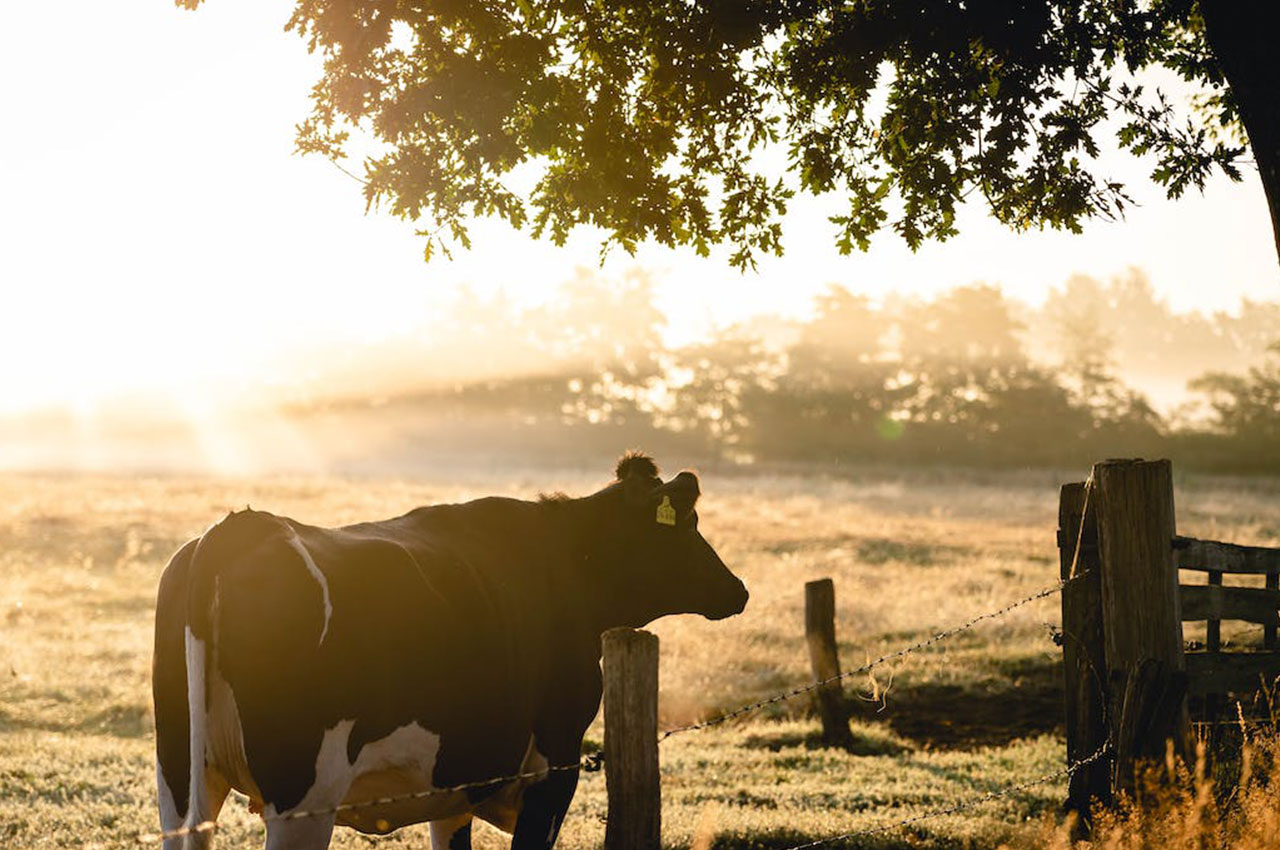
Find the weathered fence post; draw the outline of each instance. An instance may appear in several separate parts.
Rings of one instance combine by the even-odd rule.
[[[1167,739],[1184,758],[1189,755],[1189,725],[1186,701],[1187,686],[1177,571],[1173,561],[1174,503],[1170,461],[1111,460],[1094,465],[1093,475],[1097,491],[1104,645],[1109,679],[1109,722],[1114,753],[1113,789],[1131,793],[1135,782],[1135,769],[1139,760],[1163,758]]]
[[[1063,485],[1060,492],[1058,540],[1061,580],[1069,582],[1062,589],[1062,638],[1065,682],[1067,757],[1069,762],[1075,762],[1094,754],[1107,740],[1106,708],[1107,682],[1099,560],[1096,497],[1087,492],[1084,482]],[[1101,758],[1070,776],[1066,809],[1077,813],[1082,827],[1087,828],[1089,813],[1094,801],[1108,802],[1110,798],[1110,768],[1108,759]]]
[[[805,631],[813,675],[816,681],[830,680],[840,675],[838,648],[835,632],[835,595],[833,582],[829,577],[805,583]],[[843,688],[840,681],[832,681],[814,691],[814,706],[821,718],[823,729],[823,742],[828,746],[850,748],[853,742],[843,698]]]
[[[608,807],[605,843],[606,850],[653,850],[660,846],[660,780],[657,744],[658,638],[650,632],[616,627],[603,634],[603,693],[605,724],[604,747]]]

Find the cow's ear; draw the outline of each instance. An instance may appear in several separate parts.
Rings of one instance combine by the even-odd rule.
[[[627,451],[618,462],[615,471],[617,479],[621,482],[626,500],[628,504],[637,505],[649,503],[653,493],[661,484],[658,474],[658,467],[651,457],[639,452]]]
[[[662,488],[669,495],[671,505],[680,517],[686,517],[694,508],[700,495],[700,488],[699,481],[695,473],[688,471],[682,471]]]

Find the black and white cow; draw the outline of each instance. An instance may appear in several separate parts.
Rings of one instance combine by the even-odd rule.
[[[662,615],[693,612],[717,620],[743,611],[749,594],[697,530],[697,476],[685,471],[663,484],[651,459],[629,453],[617,464],[617,482],[586,498],[548,497],[536,502],[497,498],[419,508],[394,519],[326,530],[251,509],[232,514],[178,551],[164,572],[158,593],[153,681],[157,737],[159,804],[163,831],[214,821],[230,788],[240,789],[267,818],[267,850],[324,850],[337,822],[371,834],[428,821],[435,850],[466,850],[476,816],[513,833],[513,849],[552,847],[577,784],[577,770],[543,771],[579,762],[583,734],[599,709],[601,633],[614,626],[639,627]],[[526,772],[539,775],[500,786],[406,797],[417,793]],[[208,846],[210,831],[197,831],[165,840],[164,850]],[[381,805],[333,808],[384,797],[406,798]],[[315,811],[330,813],[289,819],[288,814]]]

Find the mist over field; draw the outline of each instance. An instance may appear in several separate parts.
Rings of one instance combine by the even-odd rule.
[[[673,340],[651,276],[638,269],[618,279],[580,268],[550,300],[536,305],[465,291],[417,331],[338,347],[320,344],[284,351],[252,373],[93,397],[75,404],[0,413],[0,468],[225,472],[243,474],[290,471],[412,474],[505,458],[538,458],[549,466],[608,456],[627,445],[674,451],[703,464],[758,467],[805,463],[829,467],[850,463],[1063,466],[1121,454],[1163,455],[1205,471],[1279,471],[1280,302],[1243,301],[1235,313],[1174,312],[1137,269],[1106,281],[1075,275],[1034,306],[982,283],[956,288],[931,299],[896,297],[875,301],[833,284],[798,317],[761,316],[686,340]]]

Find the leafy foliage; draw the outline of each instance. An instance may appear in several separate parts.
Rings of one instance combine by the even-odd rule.
[[[840,251],[866,250],[874,233],[887,225],[911,246],[956,235],[956,206],[977,190],[997,219],[1014,228],[1048,227],[1079,231],[1085,218],[1123,214],[1128,198],[1122,185],[1095,171],[1100,135],[1109,116],[1120,115],[1119,144],[1157,160],[1152,176],[1175,198],[1219,169],[1235,180],[1243,147],[1239,109],[1211,52],[1197,5],[1191,0],[1096,2],[1092,0],[737,0],[629,2],[625,0],[402,3],[389,0],[299,0],[288,25],[325,57],[323,76],[312,89],[313,111],[298,129],[298,150],[341,160],[357,138],[371,143],[364,161],[367,202],[423,224],[427,255],[468,241],[466,221],[474,216],[496,216],[561,244],[578,224],[602,228],[606,242],[632,253],[641,241],[692,246],[700,255],[725,242],[736,267],[752,266],[760,254],[781,254],[781,220],[795,192],[840,195],[844,210],[831,218]],[[1134,72],[1165,65],[1201,89],[1200,115],[1183,121],[1165,97],[1128,82]]]

